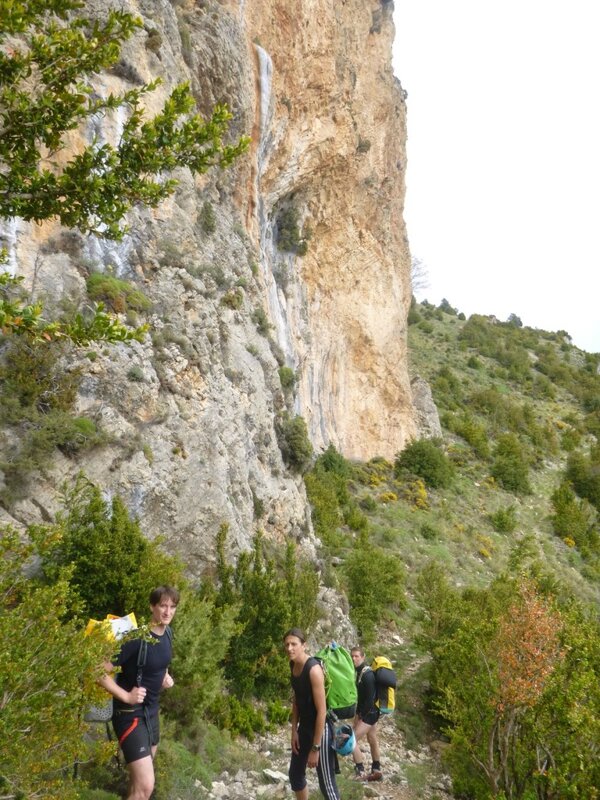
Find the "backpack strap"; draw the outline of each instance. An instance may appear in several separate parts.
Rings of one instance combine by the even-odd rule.
[[[372,668],[368,665],[365,664],[361,670],[358,677],[357,682],[357,684],[361,682],[362,679],[364,674],[368,671],[372,671]]]
[[[147,657],[148,643],[147,639],[140,639],[140,647],[138,652],[136,681],[138,688],[141,684],[143,675],[143,670],[146,664]],[[172,647],[173,635],[171,627],[167,625],[165,629],[165,632]]]
[[[142,682],[143,673],[143,669],[146,663],[148,643],[145,639],[141,639],[138,653],[137,664],[137,668],[136,683],[139,688]]]

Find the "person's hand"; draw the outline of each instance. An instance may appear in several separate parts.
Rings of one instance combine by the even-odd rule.
[[[164,677],[162,684],[162,688],[166,689],[171,688],[174,684],[174,680],[172,676],[170,675],[168,671],[167,671]]]
[[[146,695],[146,688],[136,686],[130,690],[127,694],[128,698],[126,702],[130,705],[137,705],[143,703]]]
[[[293,753],[298,754],[299,752],[299,741],[298,730],[293,730],[292,735],[291,744]]]
[[[308,757],[307,766],[311,768],[316,768],[318,764],[319,760],[320,751],[315,751],[311,750]]]

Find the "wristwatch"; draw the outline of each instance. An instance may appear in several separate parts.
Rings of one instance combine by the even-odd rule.
[[[312,744],[311,749],[312,751],[317,752],[320,750],[320,744]]]

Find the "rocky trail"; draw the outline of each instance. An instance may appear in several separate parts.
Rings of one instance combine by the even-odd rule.
[[[405,747],[402,735],[391,718],[382,718],[378,724],[383,776],[382,782],[367,782],[359,784],[363,797],[374,798],[381,800],[452,800],[450,778],[443,773],[439,765],[438,752],[435,747],[424,747],[417,751],[411,751]],[[213,783],[207,795],[208,800],[249,800],[253,798],[293,798],[287,776],[290,750],[289,745],[289,730],[286,726],[274,734],[256,738],[254,742],[247,744],[248,749],[255,752],[258,759],[270,762],[267,768],[251,770],[239,769],[234,775],[224,771]],[[351,780],[354,773],[351,757],[340,758],[342,796],[344,800],[344,779]],[[315,771],[308,771],[310,798],[321,797]],[[365,765],[368,770],[370,765],[368,746],[364,743]],[[353,799],[361,796],[358,792],[352,792]]]

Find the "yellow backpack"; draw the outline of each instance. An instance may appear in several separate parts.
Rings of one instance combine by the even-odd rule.
[[[397,679],[396,674],[389,659],[383,656],[378,656],[372,660],[370,667],[376,677],[377,697],[375,704],[379,709],[382,714],[392,713],[395,709],[395,690],[397,683]]]

